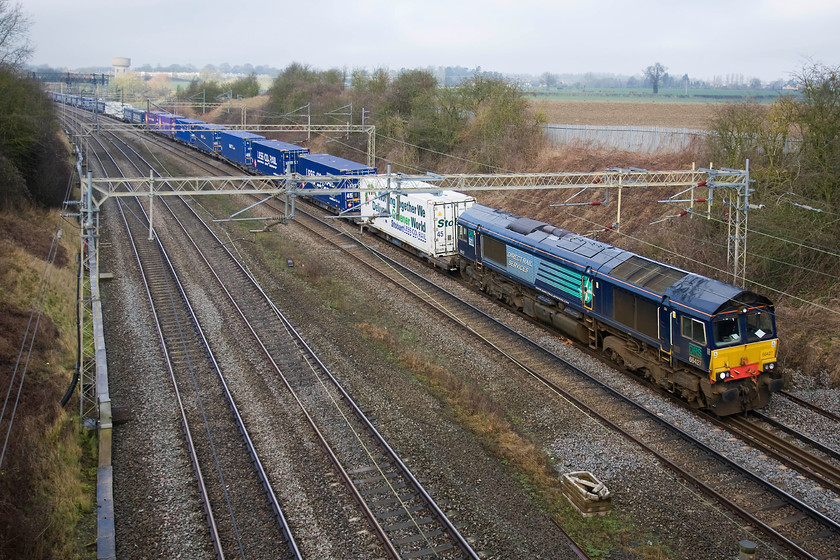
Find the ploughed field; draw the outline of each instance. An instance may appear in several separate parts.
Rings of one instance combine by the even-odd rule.
[[[675,128],[708,129],[716,109],[721,104],[705,103],[686,103],[663,101],[626,102],[600,101],[535,100],[531,100],[531,106],[542,112],[547,123],[560,124],[656,127]]]

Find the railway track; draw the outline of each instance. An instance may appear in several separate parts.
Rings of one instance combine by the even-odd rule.
[[[806,400],[796,396],[786,391],[780,393],[791,402],[818,414],[830,420],[840,423],[840,416],[833,412],[824,409]]]
[[[803,557],[812,557],[806,546],[816,549],[820,546],[830,549],[832,545],[829,538],[836,532],[836,528],[829,527],[808,536],[807,534],[805,538],[797,538],[793,543],[796,548],[791,549],[803,554]],[[799,513],[778,519],[772,517],[781,509],[775,506],[771,508],[758,508],[764,512],[772,512],[773,515],[762,515],[770,520],[771,524],[784,529],[787,526],[798,524],[808,517],[808,514]],[[791,527],[790,533],[805,532],[809,530],[800,526],[795,528]],[[447,310],[448,306],[441,307],[433,303],[440,312],[448,314]],[[775,534],[784,541],[787,537],[784,536],[785,530]],[[517,363],[518,359],[515,354],[510,354],[508,358]],[[460,320],[461,324],[468,324],[467,321]],[[816,541],[820,541],[818,546],[813,546]],[[761,526],[761,519],[755,518],[759,521],[758,525]],[[834,557],[833,553],[826,557]],[[774,501],[779,502],[779,497]],[[456,322],[460,319],[455,318]],[[819,526],[819,519],[817,523]]]
[[[495,346],[513,362],[528,368],[527,361],[523,356],[531,356],[530,348],[523,353],[518,334],[506,345],[493,342],[492,333],[496,326],[483,331],[475,328],[476,320],[474,316],[453,312],[457,307],[457,302],[429,295],[434,290],[412,280],[406,283],[406,275],[402,272],[396,272],[396,265],[379,256],[369,258],[365,256],[370,253],[369,249],[359,244],[355,245],[342,236],[339,242],[334,243],[339,249],[353,254],[357,258],[365,260],[367,265],[424,300],[438,312],[451,317],[457,322],[471,331],[479,338]],[[779,490],[774,489],[786,498],[771,498],[772,506],[758,506],[757,516],[744,507],[740,507],[739,503],[724,499],[729,506],[757,526],[766,525],[767,532],[788,545],[790,549],[809,557],[806,549],[793,541],[787,542],[785,526],[802,521],[801,514],[786,516],[780,512],[783,504],[795,509],[801,507],[809,510],[808,506]],[[820,519],[821,513],[812,510],[807,514],[814,518],[815,529],[812,536],[821,536],[809,540],[816,541],[822,540],[836,529],[829,518]],[[757,485],[755,494],[760,495],[760,488],[767,490],[773,489],[773,485],[756,477],[753,482]],[[736,471],[735,478],[750,477],[749,473],[730,462],[727,467]],[[689,469],[682,474],[703,488],[704,482],[701,477],[693,477]],[[307,217],[299,206],[297,222],[312,220],[312,216]],[[335,239],[336,230],[329,226],[322,237]],[[713,484],[709,483],[704,489],[708,494],[717,496]],[[670,443],[677,440],[672,436],[668,436],[659,442]],[[684,468],[677,463],[671,465],[676,471]],[[307,222],[312,231],[316,231],[313,222]],[[794,532],[802,531],[802,527],[790,528]],[[824,543],[826,549],[830,549],[835,545]],[[666,448],[659,453],[666,453],[671,450]],[[718,472],[723,468],[718,466],[713,471]],[[688,452],[686,456],[693,456],[694,452]],[[702,445],[699,441],[691,445]],[[785,523],[779,522],[779,515]],[[761,521],[763,516],[768,522]],[[826,522],[830,528],[825,528]]]
[[[338,381],[235,257],[224,247],[224,243],[186,203],[177,217],[182,233],[202,259],[247,328],[308,419],[320,442],[389,554],[395,558],[479,558],[470,546]],[[208,247],[224,248],[222,258],[208,256]]]
[[[308,419],[319,440],[381,541],[387,554],[394,558],[479,558],[397,455],[305,342],[230,252],[214,250],[225,245],[185,203],[179,210],[169,208],[184,233],[180,239],[191,244],[218,283],[219,289],[232,305]],[[227,286],[233,276],[239,277],[234,286]],[[175,201],[164,202],[167,207],[180,205]]]
[[[133,248],[146,290],[165,362],[173,385],[190,461],[195,472],[199,494],[205,514],[212,546],[218,558],[227,556],[272,555],[289,558],[302,558],[253,444],[215,358],[200,327],[166,251],[159,242],[149,243],[147,239],[148,226],[142,206],[137,203],[119,201],[118,208]],[[91,137],[106,152],[109,162],[97,156],[102,172],[123,173],[98,137]]]

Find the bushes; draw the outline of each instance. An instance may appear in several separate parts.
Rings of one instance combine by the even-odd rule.
[[[247,76],[230,82],[218,82],[214,80],[210,80],[202,81],[197,78],[191,81],[187,88],[178,87],[176,94],[176,98],[180,100],[194,100],[203,99],[208,103],[217,101],[225,96],[229,93],[233,99],[254,97],[259,94],[259,84],[255,74],[252,73]]]
[[[830,290],[836,280],[836,241],[840,235],[840,225],[834,217],[840,212],[840,79],[840,69],[813,66],[805,69],[798,75],[802,93],[800,97],[782,97],[769,107],[748,103],[723,106],[716,116],[710,140],[711,157],[718,165],[742,168],[748,157],[756,188],[750,200],[761,209],[750,212],[750,254],[754,256],[748,268],[776,289],[812,299]]]
[[[338,117],[335,111],[352,103],[356,115],[351,121],[359,124],[361,108],[367,112],[366,123],[376,124],[377,133],[377,154],[397,171],[415,171],[427,169],[438,171],[521,170],[536,159],[542,141],[541,118],[529,113],[527,101],[519,88],[499,78],[479,75],[454,88],[441,87],[434,75],[424,70],[409,70],[393,75],[383,68],[372,72],[354,71],[346,88],[346,73],[338,70],[318,71],[293,63],[279,75],[270,91],[270,110],[284,116],[308,104],[312,124],[334,124],[351,120],[345,115]],[[330,150],[355,160],[364,148],[361,139],[342,139],[342,146],[333,146]]]
[[[6,207],[26,197],[42,206],[60,206],[64,199],[71,172],[66,144],[61,140],[52,102],[41,90],[39,84],[21,77],[9,67],[0,67],[0,207]]]

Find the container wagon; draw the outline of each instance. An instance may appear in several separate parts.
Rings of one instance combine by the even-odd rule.
[[[326,154],[308,154],[299,157],[296,172],[307,177],[316,177],[320,175],[343,175],[349,178],[337,182],[307,181],[301,186],[305,189],[341,189],[357,187],[359,182],[358,177],[376,174],[376,169],[363,164]],[[334,212],[343,212],[360,207],[360,198],[358,192],[347,192],[349,193],[336,194],[314,195],[313,198],[326,208]]]
[[[264,140],[264,137],[250,132],[234,130],[223,130],[219,132],[220,151],[220,155],[224,158],[239,164],[242,166],[253,168],[254,164],[251,156],[252,150],[252,142],[258,140]]]
[[[298,161],[301,156],[309,153],[308,149],[292,144],[276,140],[261,139],[252,141],[252,156],[254,169],[261,175],[285,175],[289,165],[291,172],[296,172]]]
[[[453,191],[446,190],[438,192],[405,193],[401,194],[366,191],[361,193],[362,204],[360,208],[361,220],[365,227],[374,230],[377,234],[444,269],[454,271],[459,269],[456,228],[458,215],[475,204],[475,198],[466,194]],[[363,188],[386,187],[386,180],[382,178],[361,178],[358,185]],[[411,182],[411,188],[435,188],[432,184]]]

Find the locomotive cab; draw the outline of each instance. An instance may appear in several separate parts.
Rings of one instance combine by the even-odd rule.
[[[784,381],[780,372],[776,370],[777,362],[778,342],[772,304],[764,298],[748,292],[744,292],[723,306],[710,319],[710,350],[708,387],[712,394],[720,397],[715,400],[724,411],[739,405],[738,401],[749,393],[752,402],[767,403],[771,393],[784,389]]]
[[[457,227],[458,241],[458,253],[470,262],[476,262],[476,230],[459,223]]]
[[[777,340],[773,313],[770,305],[722,313],[712,319],[712,350],[709,368],[711,383],[724,382],[751,377],[764,372],[773,373],[776,367]]]

